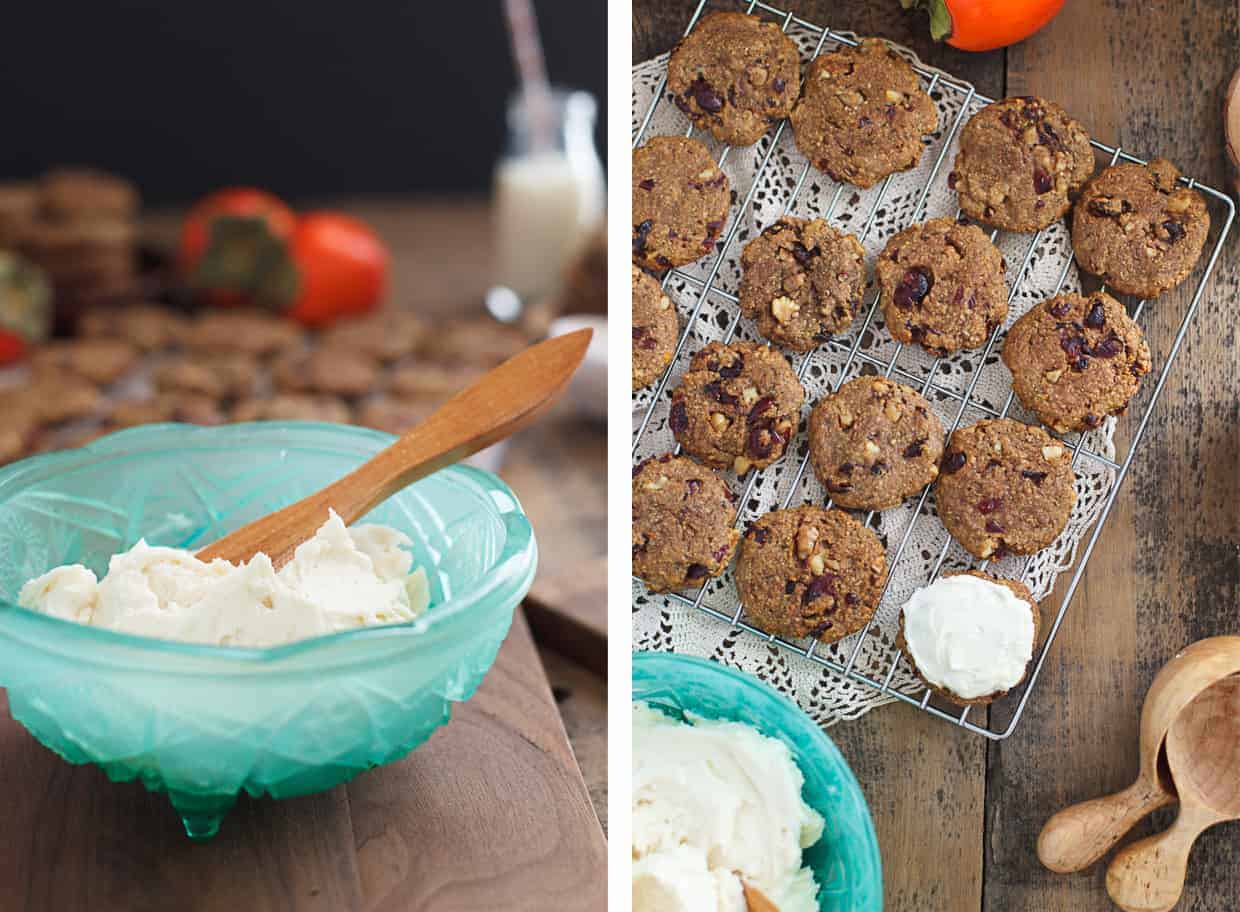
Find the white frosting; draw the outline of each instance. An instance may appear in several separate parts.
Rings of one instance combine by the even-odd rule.
[[[1021,680],[1032,654],[1035,634],[1031,606],[1006,587],[971,575],[957,575],[939,579],[915,592],[903,608],[905,641],[920,673],[929,682],[965,699],[971,699],[1010,689]]]
[[[263,647],[353,628],[412,620],[429,605],[427,575],[420,569],[411,573],[410,540],[397,530],[375,524],[347,528],[334,511],[316,534],[298,547],[292,560],[277,572],[266,554],[260,553],[240,567],[219,559],[205,563],[188,550],[149,546],[142,540],[129,551],[113,556],[102,582],[83,565],[61,566],[25,584],[19,596],[19,605],[76,622],[147,636],[207,644]]]
[[[633,912],[746,912],[741,878],[760,890],[783,912],[817,912],[817,887],[811,870],[802,866],[802,852],[822,837],[824,819],[801,799],[803,776],[786,745],[743,724],[692,718],[692,724],[675,720],[642,704],[634,704],[633,711]]]

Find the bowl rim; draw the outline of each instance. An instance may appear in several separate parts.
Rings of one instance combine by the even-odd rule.
[[[800,724],[800,729],[808,734],[813,748],[822,758],[831,761],[842,773],[843,782],[860,798],[860,805],[864,813],[865,852],[872,858],[877,879],[880,908],[883,892],[882,858],[868,800],[849,763],[832,739],[791,699],[757,676],[725,664],[706,658],[687,654],[654,650],[633,651],[631,676],[635,682],[641,666],[650,666],[683,664],[732,681],[791,712]],[[814,808],[825,817],[830,812],[830,808]],[[646,702],[634,694],[632,703]]]
[[[493,505],[507,532],[503,548],[483,582],[438,604],[412,621],[346,630],[268,647],[225,646],[172,640],[121,632],[46,615],[0,597],[0,613],[16,613],[30,630],[44,629],[58,637],[88,641],[110,646],[187,657],[236,663],[234,674],[245,675],[264,665],[275,664],[348,642],[427,636],[476,606],[497,597],[519,599],[532,581],[537,561],[537,547],[531,524],[514,492],[498,476],[476,467],[457,463],[433,473],[460,476],[482,487],[482,494]],[[110,433],[81,447],[36,455],[0,468],[0,506],[4,505],[32,473],[50,469],[69,469],[86,465],[99,458],[152,449],[155,441],[174,431],[183,445],[185,437],[203,440],[224,440],[258,434],[329,434],[340,440],[372,441],[375,453],[398,438],[394,435],[353,425],[306,421],[258,421],[211,426],[201,426],[168,422],[143,425]],[[213,665],[211,675],[228,675],[230,671]]]

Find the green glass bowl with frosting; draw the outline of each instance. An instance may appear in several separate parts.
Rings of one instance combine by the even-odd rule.
[[[414,484],[372,511],[364,521],[394,527],[412,539],[413,565],[426,569],[431,607],[417,619],[402,624],[356,629],[263,649],[191,644],[115,632],[41,614],[16,605],[23,583],[61,564],[81,563],[102,577],[111,556],[139,542],[194,550],[341,477],[393,441],[390,435],[354,427],[300,422],[264,422],[204,428],[175,424],[151,425],[109,435],[80,449],[39,456],[0,469],[0,687],[7,688],[10,712],[36,739],[71,763],[95,763],[114,781],[140,780],[148,789],[166,792],[191,839],[210,839],[240,793],[283,798],[325,790],[408,753],[449,719],[452,703],[469,699],[490,667],[536,570],[537,550],[531,526],[513,492],[494,475],[468,466],[452,466]]]

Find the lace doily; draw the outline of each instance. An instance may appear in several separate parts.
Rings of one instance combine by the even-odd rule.
[[[790,125],[770,133],[754,147],[731,149],[723,164],[735,196],[729,220],[741,220],[730,244],[712,256],[673,272],[666,288],[678,310],[686,341],[657,403],[651,387],[633,395],[634,461],[670,451],[676,443],[666,425],[669,398],[693,353],[710,340],[723,339],[735,324],[735,338],[759,340],[750,321],[739,317],[734,299],[740,284],[740,253],[746,242],[787,211],[800,217],[823,217],[861,239],[870,265],[891,235],[912,223],[957,212],[954,193],[946,186],[960,126],[981,106],[966,84],[922,64],[910,50],[895,46],[918,70],[939,111],[939,131],[930,138],[918,167],[866,191],[839,184],[811,168],[799,184],[807,160],[796,150]],[[986,348],[936,360],[915,346],[900,348],[886,333],[872,280],[862,314],[848,334],[809,354],[790,357],[807,391],[803,420],[814,403],[853,375],[885,372],[894,357],[892,378],[920,390],[931,379],[926,395],[947,429],[1004,413],[1035,425],[1037,420],[1011,399],[1010,375],[999,359],[1002,334]],[[790,696],[822,726],[853,718],[895,698],[865,684],[844,678],[805,655],[778,640],[754,634],[692,605],[698,593],[655,595],[634,579],[632,596],[634,649],[684,652],[709,657],[754,673]],[[910,695],[926,691],[895,647],[900,605],[937,570],[966,569],[976,563],[949,535],[936,517],[933,495],[874,515],[871,524],[887,549],[892,578],[855,661],[854,670],[881,684],[896,663],[889,688]],[[1074,461],[1078,499],[1066,529],[1053,545],[1030,557],[1010,557],[990,564],[991,572],[1023,581],[1039,601],[1051,591],[1057,575],[1073,565],[1078,545],[1103,510],[1116,476],[1110,466],[1081,454]],[[1007,259],[1011,308],[1004,330],[1034,304],[1057,292],[1081,290],[1066,227],[1061,220],[1036,235],[1001,233],[994,240]],[[826,493],[806,465],[805,423],[782,461],[741,481],[725,475],[741,497],[740,525],[784,504],[826,503]],[[632,73],[632,130],[635,138],[666,72],[667,54],[636,66]],[[706,585],[700,605],[731,619],[739,602],[730,572]],[[689,119],[665,99],[659,103],[643,137],[687,132]],[[1084,438],[1086,449],[1113,460],[1113,418]],[[862,633],[816,649],[813,654],[846,665]],[[808,61],[819,41],[819,32],[793,26],[788,33]],[[723,148],[704,132],[697,133],[718,157]],[[830,37],[821,48],[825,54],[840,44]],[[636,433],[653,403],[648,427]],[[712,291],[701,299],[707,281]]]

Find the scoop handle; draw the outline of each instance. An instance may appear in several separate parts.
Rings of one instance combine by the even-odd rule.
[[[1116,855],[1107,871],[1106,888],[1112,900],[1126,912],[1168,912],[1178,903],[1183,890],[1189,853],[1195,841],[1202,831],[1219,820],[1204,809],[1181,807],[1180,814],[1169,829],[1127,846]]]
[[[1141,778],[1122,791],[1069,806],[1056,813],[1047,821],[1038,837],[1037,854],[1041,863],[1051,871],[1065,873],[1083,870],[1101,858],[1144,816],[1174,800],[1173,796],[1160,786]]]

